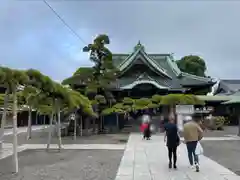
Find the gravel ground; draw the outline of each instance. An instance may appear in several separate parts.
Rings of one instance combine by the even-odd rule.
[[[78,136],[76,141],[73,140],[73,137],[62,137],[62,143],[65,144],[116,144],[127,143],[127,142],[129,135],[130,134],[125,134],[121,133],[123,134],[104,134],[98,135],[84,136],[82,137]],[[32,139],[28,140],[26,140],[26,133],[23,133],[18,135],[18,143],[19,145],[24,144],[46,144],[47,142],[48,137],[48,133],[45,129],[44,131],[33,132],[32,135]],[[12,135],[7,135],[9,136],[4,136],[4,142],[8,143],[12,143],[12,139],[13,139]],[[53,137],[51,143],[53,144],[57,144],[58,141],[56,137]]]
[[[202,145],[204,149],[204,155],[217,162],[223,166],[229,169],[239,175],[240,175],[240,141],[236,141],[202,141]]]
[[[222,137],[232,135],[237,135],[238,131],[238,127],[236,126],[228,126],[224,127],[224,130],[220,131],[215,130],[215,131],[210,130],[206,130],[204,133],[204,137]]]
[[[0,160],[0,179],[3,180],[114,180],[116,175],[123,152],[118,150],[64,150],[60,152],[54,151],[48,153],[42,150],[26,150],[26,151],[19,153],[19,164],[20,170],[18,174],[12,174],[12,164],[11,157],[4,159]]]

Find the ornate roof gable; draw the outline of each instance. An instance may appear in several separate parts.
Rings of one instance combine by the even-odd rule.
[[[144,62],[151,65],[151,68],[155,69],[157,73],[163,74],[165,76],[171,79],[173,78],[167,73],[168,72],[157,63],[147,55],[144,49],[144,46],[141,45],[140,42],[135,46],[134,51],[134,52],[127,57],[123,62],[118,65],[118,69],[121,71],[123,71],[131,67],[132,64],[134,64],[134,62],[138,60],[138,57],[142,57],[143,62]]]
[[[126,85],[120,88],[123,89],[131,89],[138,85],[143,84],[151,84],[156,87],[160,89],[169,89],[169,88],[165,82],[161,82],[163,83],[157,81],[153,78],[148,75],[147,73],[144,73],[140,75],[130,84]]]

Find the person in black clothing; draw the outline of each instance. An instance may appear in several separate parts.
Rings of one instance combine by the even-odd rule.
[[[169,122],[165,124],[165,132],[164,141],[165,141],[168,148],[169,167],[170,168],[172,168],[172,156],[173,158],[173,168],[176,169],[177,169],[176,163],[177,161],[177,148],[180,143],[180,138],[178,133],[178,129],[173,118],[169,118]]]
[[[146,129],[144,131],[144,137],[148,140],[150,140],[151,135],[150,124],[148,121]]]

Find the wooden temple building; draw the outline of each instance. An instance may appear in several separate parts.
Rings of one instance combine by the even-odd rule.
[[[239,113],[235,113],[237,112],[235,111],[239,112],[240,102],[240,80],[238,79],[221,79],[213,86],[213,90],[211,94],[214,95],[209,99],[208,104],[211,104],[211,106],[215,107],[215,111],[214,111],[213,115],[218,116],[223,116],[228,118],[229,120],[229,125],[235,125],[239,124]],[[231,102],[229,101],[234,102],[235,106],[235,107],[225,102]],[[237,110],[236,111],[236,106],[237,106]],[[211,98],[213,98],[212,102]]]
[[[201,77],[189,74],[181,71],[178,67],[174,59],[172,54],[151,54],[146,52],[144,46],[139,42],[134,48],[133,52],[129,54],[113,54],[112,60],[114,65],[120,72],[115,82],[110,83],[110,88],[114,96],[118,99],[124,97],[140,98],[145,97],[150,97],[156,94],[165,95],[171,93],[181,93],[198,94],[203,90],[207,89],[206,94],[215,83],[211,78],[205,77]],[[78,87],[82,87],[81,81],[76,78],[71,77],[72,81],[68,81],[70,86]]]
[[[124,97],[140,98],[145,97],[150,97],[156,94],[163,95],[174,93],[198,94],[203,90],[210,89],[215,83],[211,78],[205,77],[201,77],[189,74],[181,71],[178,67],[176,63],[172,54],[155,54],[147,53],[143,45],[139,41],[131,53],[127,54],[113,54],[112,60],[115,67],[120,71],[119,75],[115,81],[110,84],[110,89],[112,93],[116,99],[120,99]],[[20,121],[18,122],[19,126],[27,125],[27,112],[22,112],[18,114]],[[33,112],[33,124],[42,124],[46,117],[37,115],[36,112]],[[70,81],[69,85],[76,87],[81,87],[85,85],[79,80],[75,77],[70,77],[74,81]],[[47,117],[45,121],[49,121]]]
[[[113,62],[115,66],[120,72],[118,79],[113,84],[115,89],[115,93],[119,93],[126,97],[126,96],[136,98],[149,97],[155,94],[165,95],[171,93],[190,93],[194,94],[203,89],[210,88],[215,82],[210,78],[197,76],[182,72],[178,67],[174,59],[172,54],[150,54],[146,52],[144,46],[140,42],[134,47],[134,51],[130,54],[113,54]]]

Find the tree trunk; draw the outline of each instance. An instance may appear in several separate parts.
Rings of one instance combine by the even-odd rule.
[[[96,118],[94,116],[93,123],[93,134],[96,134]]]
[[[102,116],[101,127],[102,125],[101,130],[102,128],[102,132],[104,132],[104,118],[106,117]]]
[[[238,136],[240,136],[240,115],[238,115]]]
[[[74,125],[74,139],[76,142],[77,130],[77,119],[75,114]]]
[[[87,137],[89,134],[89,130],[88,132],[89,128],[89,124],[90,126],[89,121],[89,117],[85,118],[85,129],[87,133],[86,132]]]
[[[82,116],[80,114],[80,135],[83,136],[83,125]]]
[[[119,129],[119,117],[117,113],[116,114],[116,120],[117,132]]]
[[[38,125],[38,113],[36,109],[36,125]]]
[[[31,139],[32,131],[32,109],[33,108],[29,107],[28,118],[28,123],[27,136],[27,140]]]
[[[52,132],[53,126],[52,128],[53,123],[54,113],[53,111],[50,118],[49,128],[48,139],[47,146],[47,150],[49,150],[50,145],[52,136]]]
[[[43,120],[43,124],[45,127],[46,123],[46,115],[44,115]]]
[[[99,116],[98,121],[98,133],[100,134],[101,133],[102,123],[102,116]]]
[[[18,146],[17,139],[17,99],[16,88],[14,88],[13,93],[13,157],[15,169],[15,171],[17,174],[19,170],[18,163],[18,154],[17,150]]]
[[[2,114],[1,122],[0,137],[0,151],[1,151],[3,147],[4,135],[4,130],[6,119],[7,112],[8,100],[8,92],[10,91],[6,90],[4,98],[4,108]]]
[[[57,114],[58,118],[57,116],[58,122],[58,142],[59,152],[61,150],[62,146],[61,131],[61,121],[60,117],[61,119],[60,113],[60,109],[58,106],[58,110]]]

